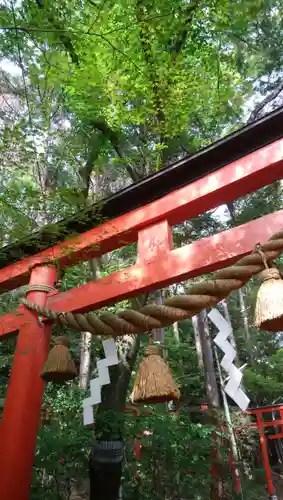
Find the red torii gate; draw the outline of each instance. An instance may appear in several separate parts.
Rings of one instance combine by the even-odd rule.
[[[225,267],[251,252],[259,241],[263,242],[283,227],[283,209],[274,213],[235,228],[173,250],[171,226],[253,191],[283,177],[283,139],[280,139],[186,186],[176,190],[151,203],[118,217],[65,242],[61,243],[6,267],[0,270],[0,283],[3,290],[11,290],[24,284],[53,286],[57,279],[56,267],[65,268],[83,260],[87,260],[138,240],[137,264],[64,293],[54,292],[29,291],[26,298],[41,305],[46,304],[55,311],[76,312],[86,312],[132,296]],[[18,311],[1,316],[0,341],[18,332],[18,337],[0,430],[0,500],[28,500],[44,384],[40,376],[40,371],[48,353],[52,326],[47,322],[39,323],[37,315],[20,305]]]
[[[247,411],[248,414],[256,417],[256,422],[249,424],[249,427],[257,428],[259,434],[262,457],[265,471],[268,492],[271,499],[276,498],[276,490],[273,482],[272,475],[272,471],[269,460],[268,453],[267,439],[274,440],[283,438],[283,405],[281,404],[272,405],[263,407],[252,408]],[[266,428],[271,428],[274,427],[280,427],[282,431],[266,436],[265,431]],[[275,413],[279,413],[280,418],[276,420],[269,416]],[[267,416],[268,420],[264,417]]]

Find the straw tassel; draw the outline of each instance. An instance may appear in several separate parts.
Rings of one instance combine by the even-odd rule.
[[[78,373],[77,369],[72,359],[69,351],[70,343],[67,337],[61,336],[55,339],[53,348],[50,350],[47,361],[45,363],[40,375],[46,381],[52,381],[59,384],[72,379],[76,377]]]
[[[162,348],[157,345],[149,345],[145,350],[145,357],[140,364],[131,398],[131,403],[142,403],[146,404],[155,403],[160,403],[168,401],[177,400],[180,398],[180,392],[174,381],[169,367],[162,357]]]
[[[283,331],[283,281],[281,278],[279,270],[275,268],[267,268],[259,274],[259,278],[262,282],[258,292],[255,311],[255,326],[262,330],[273,332]]]

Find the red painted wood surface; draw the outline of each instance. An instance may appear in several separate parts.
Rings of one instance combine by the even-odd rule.
[[[283,405],[279,405],[277,404],[273,406],[260,407],[247,410],[247,413],[255,415],[261,413],[266,413],[279,412],[283,411]]]
[[[81,235],[18,262],[0,270],[1,292],[13,289],[28,282],[29,269],[36,264],[43,264],[49,261],[56,261],[63,268],[105,253],[137,240],[138,231],[154,223],[167,219],[170,225],[181,222],[215,207],[244,195],[283,177],[283,138],[224,167],[216,172],[212,173],[145,206],[103,224]]]
[[[250,253],[258,242],[266,242],[273,233],[283,228],[283,209],[248,223],[210,237],[204,238],[189,245],[176,249],[145,264],[138,264],[96,281],[92,281],[76,289],[55,295],[48,300],[48,305],[56,311],[72,311],[81,312],[103,306],[144,292],[162,288],[170,284],[198,276],[224,267],[236,261],[242,256]]]
[[[158,223],[150,226],[138,232],[138,245],[137,264],[141,264],[148,263],[152,261],[156,261],[165,257],[166,258],[169,252],[173,250],[173,246],[172,233],[171,228],[167,220],[165,220]]]
[[[271,498],[272,494],[276,494],[276,490],[273,483],[272,476],[272,470],[269,462],[267,442],[267,439],[280,439],[283,435],[282,431],[276,434],[266,436],[264,430],[265,428],[270,427],[274,427],[281,426],[281,429],[283,429],[283,405],[278,405],[278,404],[274,406],[260,407],[248,410],[247,413],[256,416],[256,423],[248,424],[248,427],[256,427],[259,433],[262,456],[266,477],[268,492]],[[268,413],[272,414],[274,412],[280,413],[280,420],[272,420],[272,416],[269,421],[263,419],[263,415]]]
[[[34,461],[34,454],[40,417],[44,382],[39,375],[48,352],[52,325],[41,325],[36,314],[26,310],[25,315],[27,322],[20,330],[14,357],[2,419],[0,433],[1,450],[0,455],[0,500],[28,500],[30,495],[30,487],[32,476],[32,469]],[[56,270],[48,266],[36,268],[31,272],[30,284],[44,284],[53,286],[56,280]],[[45,304],[46,292],[33,291],[28,294],[29,299],[41,305]]]
[[[264,421],[262,421],[262,425],[261,426],[262,428],[266,428],[270,427],[279,426],[283,424],[283,422],[281,419],[279,420]],[[254,424],[250,424],[250,427],[254,427]],[[257,426],[258,428],[258,423]]]
[[[236,460],[231,449],[229,451],[229,460],[232,470],[233,475],[234,489],[236,494],[240,494],[241,492],[241,483],[238,469]]]
[[[157,253],[157,258],[153,258],[154,253],[147,254],[149,260],[133,266],[95,281],[91,281],[83,286],[59,294],[49,295],[47,305],[56,311],[75,312],[82,312],[113,303],[128,297],[132,297],[146,291],[158,289],[172,283],[177,282],[222,268],[233,263],[242,256],[250,253],[258,242],[265,243],[272,234],[283,228],[283,210],[274,213],[229,230],[210,237],[204,238],[189,245],[170,251],[170,243],[168,233],[168,225],[162,222],[155,230],[151,226],[148,233],[154,236],[153,249],[157,242],[156,250],[159,244],[154,235],[158,234],[161,239],[163,230],[163,240],[168,242],[167,253],[162,255]],[[7,335],[15,333],[26,319],[23,315],[24,307],[20,306],[18,313],[0,315],[0,340],[4,340]],[[142,245],[150,246],[150,239],[146,240],[146,230],[142,230],[141,235]]]
[[[148,227],[140,231],[138,235],[138,248],[137,263],[145,267],[147,264],[157,262],[161,259],[167,259],[168,254],[173,250],[173,241],[171,228],[167,220],[161,222]],[[163,328],[152,330],[152,340],[164,343],[165,329]],[[163,299],[161,294],[158,294],[155,298],[155,302],[159,304],[163,304]]]
[[[23,306],[19,306],[19,308],[17,312],[9,313],[0,315],[0,340],[5,340],[6,336],[10,336],[17,333],[17,330],[24,324],[27,319],[24,315],[24,308]]]
[[[268,492],[270,496],[276,493],[276,492],[272,479],[272,472],[269,461],[268,455],[268,451],[266,439],[264,432],[264,428],[262,424],[262,422],[261,413],[257,413],[256,415],[258,430],[260,438],[261,451],[263,460],[264,470],[265,468],[266,477]]]

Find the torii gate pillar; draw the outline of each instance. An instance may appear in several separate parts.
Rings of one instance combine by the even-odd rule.
[[[0,500],[29,500],[32,472],[42,400],[44,389],[44,383],[40,376],[40,372],[48,354],[52,326],[48,324],[39,324],[38,315],[25,309],[25,321],[19,332],[11,373],[1,425],[0,440]],[[40,266],[33,269],[31,273],[30,285],[46,285],[53,286],[56,281],[56,268],[49,266]],[[45,304],[47,292],[39,291],[32,291],[27,294],[28,299],[41,305]]]

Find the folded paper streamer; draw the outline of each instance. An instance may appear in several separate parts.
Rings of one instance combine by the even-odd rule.
[[[83,415],[84,425],[89,425],[94,423],[93,411],[93,407],[101,402],[101,387],[110,383],[110,379],[108,367],[110,366],[117,365],[119,361],[117,354],[115,341],[111,338],[112,339],[107,339],[102,342],[105,354],[105,358],[98,361],[97,366],[98,376],[90,381],[90,397],[83,400]]]
[[[221,367],[229,374],[229,380],[224,389],[231,399],[239,406],[242,411],[246,410],[250,401],[249,399],[241,388],[241,382],[243,375],[242,371],[236,367],[233,363],[236,356],[236,351],[230,343],[228,339],[232,332],[232,327],[221,314],[217,309],[212,309],[208,315],[210,319],[218,329],[219,331],[213,342],[224,352],[224,356],[221,362]]]

